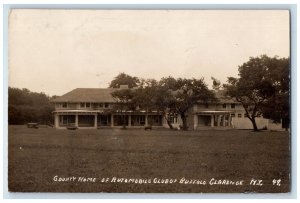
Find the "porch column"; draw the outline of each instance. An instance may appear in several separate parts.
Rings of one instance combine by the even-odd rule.
[[[79,127],[78,126],[78,114],[76,114],[75,117],[75,126]]]
[[[148,126],[148,115],[145,115],[145,126]]]
[[[194,115],[194,130],[196,130],[198,126],[198,115]]]
[[[214,127],[214,115],[211,115],[211,127]]]
[[[131,124],[131,115],[128,115],[128,125],[130,128]]]
[[[57,114],[55,114],[54,121],[55,128],[58,128],[59,126],[59,115]]]
[[[223,127],[225,127],[225,115],[223,115]]]
[[[231,126],[232,120],[231,114],[229,114],[228,122],[228,126]]]
[[[111,127],[115,126],[114,125],[114,121],[113,114],[111,114]]]
[[[94,123],[94,127],[97,128],[97,113],[95,116]]]

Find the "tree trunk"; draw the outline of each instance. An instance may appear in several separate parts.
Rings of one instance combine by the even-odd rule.
[[[258,130],[257,125],[255,119],[255,117],[250,119],[253,126],[253,129],[256,133]]]
[[[188,130],[187,122],[187,118],[185,114],[186,113],[182,113],[180,114],[181,116],[181,120],[182,118],[183,125],[182,129],[184,130]]]
[[[164,113],[164,118],[165,118],[170,129],[173,129],[173,127],[171,123],[168,119],[166,115]]]
[[[122,117],[122,121],[123,129],[126,129],[125,118],[125,112]]]
[[[289,123],[289,118],[287,117],[283,117],[282,120],[282,128],[284,128],[286,132],[287,130],[288,132],[289,125],[290,121]]]

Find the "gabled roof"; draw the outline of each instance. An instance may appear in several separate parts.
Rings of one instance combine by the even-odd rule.
[[[106,102],[110,103],[111,102],[115,102],[115,101],[111,95],[112,92],[119,89],[109,88],[79,88],[72,90],[72,91],[65,94],[52,100],[51,102],[55,103],[56,102],[72,102],[76,103],[81,102]]]
[[[202,103],[203,104],[208,103],[225,104],[235,104],[240,103],[235,100],[235,99],[225,95],[225,90],[210,90],[214,93],[217,100],[218,101],[210,102],[204,101],[199,100],[198,103]]]
[[[112,96],[111,94],[113,91],[120,90],[119,88],[77,88],[63,95],[52,100],[51,101],[52,103],[59,102],[68,102],[72,103],[85,102],[97,103],[101,102],[114,103],[115,101]],[[238,102],[231,98],[224,95],[224,91],[220,90],[216,91],[214,91],[218,100],[217,104],[218,103],[238,103]],[[200,100],[199,103],[203,103]]]
[[[214,90],[214,94],[215,93],[217,100],[218,98],[218,103],[240,103],[235,100],[235,99],[225,95],[225,90]]]

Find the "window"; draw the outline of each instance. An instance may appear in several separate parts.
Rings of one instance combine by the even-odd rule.
[[[109,106],[108,102],[107,104],[106,102],[104,105],[105,108],[108,108]]]
[[[205,108],[208,108],[209,107],[208,103],[205,103]]]
[[[223,108],[226,109],[226,104],[223,104]]]
[[[238,117],[241,118],[242,116],[242,114],[238,114]]]
[[[67,108],[67,103],[62,103],[62,108]]]
[[[231,117],[235,117],[235,114],[231,114]]]
[[[231,104],[231,109],[234,109],[235,108],[235,104]]]
[[[86,107],[89,108],[90,108],[90,103],[86,103]]]
[[[99,103],[99,107],[102,108],[103,108],[103,103]]]
[[[83,108],[85,108],[85,103],[80,103],[80,107]]]
[[[246,114],[245,112],[244,117],[247,117],[247,113]]]
[[[94,108],[98,108],[98,103],[94,103]]]

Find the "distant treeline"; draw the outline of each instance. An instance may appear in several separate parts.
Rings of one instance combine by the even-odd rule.
[[[25,88],[22,89],[9,87],[8,92],[8,124],[25,124],[29,122],[37,122],[41,124],[48,124],[53,122],[52,111],[54,111],[54,105],[49,102],[51,98],[44,93],[40,93],[32,92]]]

